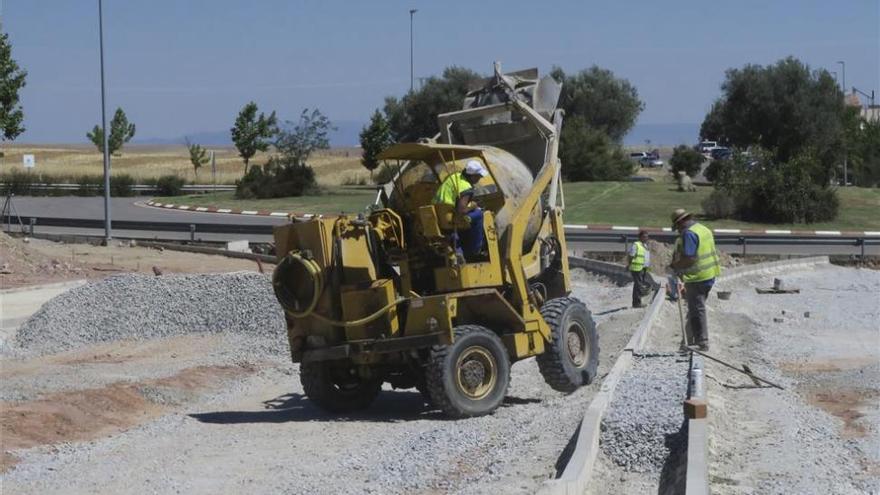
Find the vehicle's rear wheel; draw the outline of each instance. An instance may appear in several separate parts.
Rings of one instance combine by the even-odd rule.
[[[345,413],[361,410],[369,407],[378,394],[381,388],[382,381],[378,379],[363,379],[350,373],[348,367],[338,366],[333,366],[325,362],[302,363],[300,367],[300,378],[305,394],[322,409],[336,413]]]
[[[456,418],[480,416],[493,412],[502,402],[506,394],[510,380],[510,361],[506,350],[500,338],[492,331],[484,327],[476,325],[464,325],[454,328],[455,338],[451,345],[439,346],[432,349],[427,369],[426,383],[432,403],[448,415]]]
[[[554,389],[563,392],[569,393],[593,381],[597,373],[599,354],[598,336],[595,324],[587,307],[578,299],[570,297],[551,299],[541,307],[542,315],[552,331],[552,337],[544,352],[536,357],[539,369],[546,382]]]

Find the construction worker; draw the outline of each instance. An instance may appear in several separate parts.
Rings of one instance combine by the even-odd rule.
[[[467,162],[465,168],[459,173],[451,173],[445,178],[436,192],[433,200],[433,204],[447,204],[455,206],[456,213],[469,219],[470,226],[465,230],[460,240],[458,231],[453,233],[453,240],[456,251],[463,251],[464,257],[471,257],[480,253],[484,243],[483,220],[483,210],[473,202],[473,187],[489,173],[481,161],[473,159]]]
[[[650,281],[649,268],[651,265],[650,252],[647,248],[649,237],[647,231],[641,230],[638,235],[638,240],[631,245],[627,253],[627,265],[633,279],[632,304],[633,308],[645,307],[641,299],[650,291]]]
[[[689,345],[697,345],[699,349],[705,351],[709,349],[708,325],[705,304],[710,291],[721,271],[712,231],[703,225],[694,221],[692,215],[683,209],[676,209],[671,216],[673,229],[680,234],[675,244],[672,262],[670,266],[684,283],[685,298],[688,306],[686,331]]]

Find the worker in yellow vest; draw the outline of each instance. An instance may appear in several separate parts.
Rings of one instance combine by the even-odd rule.
[[[711,230],[703,225],[694,221],[693,216],[683,209],[676,209],[672,215],[673,228],[680,234],[676,241],[672,262],[670,266],[684,283],[684,288],[688,309],[686,330],[689,345],[697,345],[699,349],[705,351],[709,349],[708,325],[705,304],[716,279],[721,273],[719,258],[715,246],[714,238]]]
[[[470,227],[463,231],[460,239],[459,232],[453,232],[452,237],[454,248],[466,257],[472,257],[480,253],[484,243],[483,220],[483,210],[473,202],[473,187],[478,183],[480,179],[488,175],[488,171],[480,160],[472,159],[467,162],[465,168],[460,172],[453,172],[445,178],[437,190],[433,199],[433,204],[444,204],[455,205],[456,213],[469,219]]]
[[[633,279],[632,304],[632,308],[637,308],[644,307],[643,301],[643,297],[649,293],[650,289],[650,280],[649,269],[651,265],[651,254],[648,248],[649,235],[644,229],[638,233],[638,240],[631,245],[627,253],[627,265]]]

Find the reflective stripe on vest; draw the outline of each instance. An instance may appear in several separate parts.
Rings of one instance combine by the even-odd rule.
[[[715,247],[714,238],[710,230],[706,227],[696,222],[687,229],[697,235],[699,242],[697,250],[695,263],[682,272],[682,277],[685,283],[689,283],[706,281],[719,276],[721,272],[719,259]],[[676,240],[675,250],[679,253],[683,253],[683,249],[682,236]]]
[[[473,186],[464,178],[460,172],[454,172],[445,178],[438,189],[433,199],[433,204],[443,204],[456,205],[461,194],[466,191],[470,190]]]
[[[646,250],[643,244],[639,241],[635,241],[634,246],[636,250],[635,256],[633,257],[629,266],[629,270],[632,272],[639,272],[643,270],[645,266],[645,254]]]

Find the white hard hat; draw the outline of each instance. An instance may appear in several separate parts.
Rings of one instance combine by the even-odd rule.
[[[476,160],[469,160],[466,165],[464,172],[469,175],[478,175],[484,177],[488,175],[488,172],[485,167],[480,161]]]

